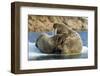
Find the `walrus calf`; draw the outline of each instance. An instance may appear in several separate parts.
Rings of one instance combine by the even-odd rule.
[[[41,34],[43,35],[40,35],[36,41],[36,47],[39,48],[42,53],[52,54],[53,50],[55,46],[55,44],[54,40],[47,35],[45,34]]]
[[[54,31],[56,28],[56,34],[52,37],[47,36],[49,35],[42,35],[38,38],[36,42],[36,46],[40,49],[41,52],[49,54],[68,54],[66,55],[80,54],[82,49],[82,41],[79,35],[76,31],[74,31],[65,25],[61,24],[56,24],[58,23],[54,24],[53,29],[54,27]]]

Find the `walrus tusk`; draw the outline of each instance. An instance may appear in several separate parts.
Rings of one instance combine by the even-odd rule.
[[[54,36],[57,35],[57,28],[53,29],[54,33]]]

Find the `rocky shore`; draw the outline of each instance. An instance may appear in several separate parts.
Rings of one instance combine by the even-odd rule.
[[[88,29],[88,20],[87,19],[89,18],[85,17],[80,17],[66,16],[47,16],[33,15],[29,15],[28,18],[28,31],[31,32],[47,32],[52,31],[53,27],[54,22],[55,23],[58,23],[65,24],[65,25],[70,27],[71,28],[76,31],[87,31]]]

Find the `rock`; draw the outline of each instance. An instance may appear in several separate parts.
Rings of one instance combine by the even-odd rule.
[[[55,23],[64,24],[68,26],[74,30],[77,31],[86,31],[88,29],[87,26],[88,24],[87,17],[73,17],[69,16],[71,17],[67,16],[44,16],[40,15],[42,16],[38,15],[29,15],[28,18],[28,26],[29,32],[47,32],[52,31],[53,27],[54,22]]]

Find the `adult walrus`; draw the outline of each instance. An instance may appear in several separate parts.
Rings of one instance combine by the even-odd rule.
[[[71,28],[64,24],[55,23],[53,26],[55,33],[56,31],[55,35],[58,34],[62,34],[62,36],[58,41],[59,46],[57,47],[60,48],[62,50],[62,54],[71,54],[69,55],[74,54],[79,54],[81,52],[82,48],[82,41],[80,35],[75,31],[71,29]]]
[[[36,46],[40,49],[41,52],[50,54],[54,53],[59,54],[68,54],[66,55],[80,54],[82,49],[82,43],[81,39],[79,35],[76,31],[74,31],[70,28],[67,26],[63,24],[61,24],[55,23],[53,26],[54,30],[56,30],[57,34],[56,34],[52,37],[47,36],[49,35],[42,35],[38,38],[36,42]]]

